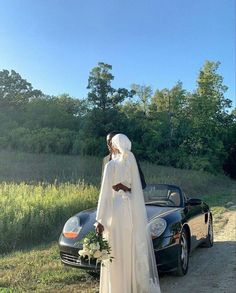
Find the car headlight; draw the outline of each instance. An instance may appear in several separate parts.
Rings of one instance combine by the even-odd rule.
[[[167,223],[165,219],[161,218],[157,218],[154,220],[150,223],[149,222],[149,227],[152,238],[156,238],[160,236],[165,230],[167,226]]]
[[[80,225],[80,221],[78,217],[74,216],[73,215],[65,224],[63,230],[63,235],[68,238],[76,238],[78,235],[82,227]]]

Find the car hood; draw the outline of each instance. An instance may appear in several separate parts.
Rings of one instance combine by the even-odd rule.
[[[171,212],[176,210],[180,208],[176,207],[162,207],[154,205],[146,205],[146,208],[148,220],[149,221],[153,218],[159,216],[163,216],[170,213]],[[92,208],[81,212],[78,214],[77,215],[81,218],[89,218],[90,221],[95,222],[96,214],[96,208]]]
[[[171,212],[176,210],[180,208],[176,207],[164,207],[152,205],[146,205],[147,214],[148,220],[149,221],[153,218],[159,216],[163,216],[167,214],[171,213]]]

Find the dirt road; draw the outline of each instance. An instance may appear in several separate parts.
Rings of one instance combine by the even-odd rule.
[[[206,293],[204,292],[213,293],[236,293],[236,211],[231,211],[224,214],[220,220],[221,221],[215,223],[215,237],[214,246],[211,248],[199,248],[194,251],[190,257],[188,274],[183,277],[178,277],[166,275],[160,277],[161,293]]]

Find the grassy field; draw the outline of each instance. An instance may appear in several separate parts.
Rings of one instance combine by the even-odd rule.
[[[93,292],[98,284],[98,280],[91,277],[83,271],[64,267],[60,262],[56,243],[65,220],[76,212],[95,205],[97,200],[101,175],[101,158],[70,156],[26,154],[0,151],[0,252],[5,253],[0,256],[0,292]],[[207,173],[153,165],[145,162],[140,162],[148,183],[168,183],[180,185],[186,194],[195,197],[200,197],[210,204],[216,221],[220,218],[223,212],[227,210],[225,206],[227,202],[231,201],[235,203],[236,183],[223,175],[214,175]]]
[[[86,184],[90,184],[99,187],[101,179],[101,170],[102,158],[47,154],[33,154],[0,150],[0,182],[16,183],[20,183],[24,182],[31,185],[40,183],[56,185],[60,183],[72,183],[77,184],[82,182]],[[223,175],[214,175],[206,172],[178,169],[170,167],[159,166],[145,162],[141,162],[141,166],[147,182],[150,183],[167,183],[176,184],[182,187],[185,192],[190,195],[195,196],[210,194],[215,195],[232,194],[235,190],[236,182]]]
[[[98,286],[99,278],[91,276],[82,270],[72,268],[63,266],[60,261],[56,243],[52,243],[48,245],[37,246],[33,249],[15,252],[4,257],[0,257],[0,292],[8,292],[6,293],[14,292],[56,292],[95,292],[95,288]]]
[[[64,155],[46,154],[36,154],[16,152],[11,152],[3,150],[0,150],[0,181],[19,183],[24,182],[31,184],[41,182],[54,184],[59,182],[61,183],[66,182],[75,183],[83,181],[87,183],[98,185],[101,179],[101,159],[96,157],[85,157]]]
[[[75,184],[69,183],[51,184],[39,183],[35,185],[31,185],[24,183],[0,183],[0,253],[8,252],[14,249],[31,246],[39,243],[57,239],[65,221],[74,214],[90,207],[96,205],[98,191],[96,187],[82,183]]]

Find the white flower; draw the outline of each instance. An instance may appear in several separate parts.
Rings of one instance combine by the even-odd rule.
[[[88,253],[89,252],[89,248],[88,247],[84,247],[86,248],[83,248],[84,251]]]
[[[109,249],[105,249],[101,250],[101,245],[106,244],[107,246],[108,242],[104,239],[102,239],[99,237],[94,233],[95,234],[85,238],[84,237],[83,245],[83,249],[78,251],[78,254],[82,257],[88,257],[88,261],[90,264],[90,259],[96,258],[96,265],[100,262],[105,261],[110,259],[110,254],[108,250]]]
[[[89,243],[90,240],[88,238],[84,238],[84,243]]]
[[[95,251],[94,256],[94,258],[99,258],[103,255],[101,251],[100,250],[96,250],[98,251]]]
[[[91,251],[92,250],[96,250],[97,249],[97,245],[94,243],[92,243],[89,245]]]
[[[100,258],[103,260],[106,260],[110,257],[106,254],[103,254]]]
[[[82,250],[78,250],[80,251],[78,252],[80,256],[86,256],[87,255],[86,251]]]
[[[101,252],[102,254],[100,258],[101,260],[105,260],[109,258],[109,256],[107,250],[102,250]]]

